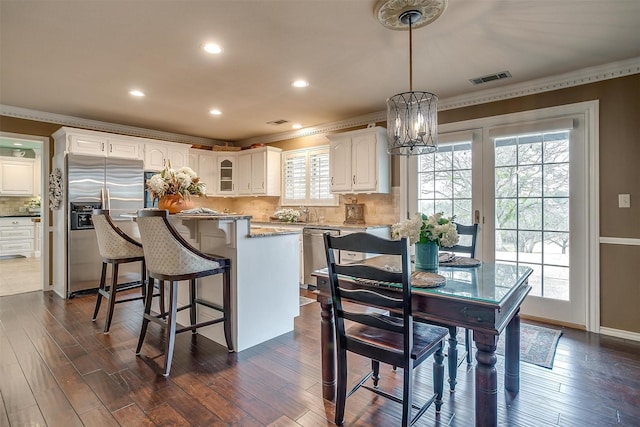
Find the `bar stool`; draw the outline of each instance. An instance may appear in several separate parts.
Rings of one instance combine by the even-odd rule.
[[[169,376],[175,341],[175,335],[182,332],[191,331],[195,334],[198,328],[218,323],[223,323],[226,343],[229,352],[233,351],[231,332],[230,303],[230,259],[203,253],[193,247],[180,235],[169,221],[168,211],[155,209],[138,210],[137,221],[143,246],[144,256],[149,274],[147,296],[152,291],[154,280],[159,280],[162,288],[165,281],[171,281],[168,312],[151,313],[151,298],[146,298],[142,327],[135,355],[140,355],[147,328],[150,321],[163,325],[166,330],[164,376]],[[197,298],[196,291],[196,279],[222,273],[223,293],[223,302],[222,306]],[[216,319],[198,323],[196,308],[198,303],[222,313],[222,317]],[[189,304],[178,308],[177,293],[177,282],[184,280],[189,280]],[[188,308],[190,312],[190,326],[177,328],[176,321],[177,312]]]
[[[144,285],[146,278],[146,269],[142,245],[123,232],[113,223],[108,210],[94,209],[92,213],[92,219],[97,237],[98,246],[102,259],[102,269],[97,298],[92,321],[96,321],[103,297],[107,300],[109,305],[105,321],[104,333],[108,335],[112,319],[115,304],[144,299],[146,290]],[[119,264],[141,262],[141,281],[117,285]],[[141,287],[142,296],[133,297],[117,300],[116,293]],[[112,277],[110,286],[106,287],[106,273],[108,264],[112,265]]]

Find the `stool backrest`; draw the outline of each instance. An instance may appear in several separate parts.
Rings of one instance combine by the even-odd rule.
[[[96,234],[100,253],[103,259],[121,259],[143,257],[142,245],[130,237],[114,224],[109,214],[109,210],[94,209],[92,213],[92,220]]]
[[[224,262],[202,253],[188,243],[177,231],[169,220],[168,211],[155,209],[138,210],[137,221],[143,246],[146,265],[149,272],[156,275],[173,276],[196,274],[206,271],[215,270],[223,266]]]

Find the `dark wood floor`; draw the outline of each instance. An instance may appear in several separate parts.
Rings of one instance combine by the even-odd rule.
[[[319,308],[316,302],[302,307],[293,332],[237,354],[228,354],[226,349],[200,336],[178,335],[171,377],[166,379],[156,374],[149,364],[134,355],[142,308],[140,301],[118,305],[109,336],[102,334],[104,314],[94,323],[90,321],[95,297],[86,295],[65,302],[51,293],[37,292],[0,298],[0,426],[148,425],[257,426],[332,426],[334,406],[321,398],[319,336]],[[503,358],[499,355],[499,424],[506,426],[636,426],[640,425],[640,343],[567,329],[560,341],[553,370],[523,363],[521,369],[521,392],[513,399],[506,397],[502,385]],[[457,392],[446,395],[442,414],[436,419],[431,408],[416,425],[422,426],[473,426],[473,369],[460,368]],[[346,425],[369,426],[397,426],[400,406],[362,389],[347,400]],[[152,323],[143,354],[158,354],[161,343],[160,328]],[[354,379],[370,367],[368,361],[354,356],[350,361],[350,373]],[[417,389],[430,390],[430,370],[428,364],[418,370]],[[400,387],[401,376],[384,367],[382,386]]]

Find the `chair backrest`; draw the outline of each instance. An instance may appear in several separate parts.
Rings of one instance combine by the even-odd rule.
[[[103,259],[108,260],[139,258],[143,256],[142,245],[123,232],[113,222],[109,214],[109,210],[94,209],[92,213],[92,220],[96,234],[100,253]]]
[[[458,234],[462,238],[463,242],[449,248],[445,248],[446,251],[469,254],[470,258],[475,258],[476,254],[476,245],[478,228],[478,224],[468,225],[463,225],[455,222]],[[470,239],[470,244],[467,245],[465,241],[464,236],[471,236],[465,240],[468,242]]]
[[[224,268],[228,265],[228,260],[202,253],[187,242],[177,231],[169,221],[169,215],[167,210],[151,209],[138,210],[136,221],[139,229],[144,251],[145,262],[151,276],[163,280],[161,276],[172,277],[189,275],[193,278],[211,274],[215,271]]]
[[[329,280],[331,289],[334,311],[334,320],[338,345],[345,349],[383,362],[401,366],[405,364],[404,359],[410,355],[413,347],[413,320],[411,312],[411,272],[408,239],[390,240],[360,232],[341,236],[332,236],[326,232],[324,236]],[[345,330],[345,319],[375,329],[382,330],[380,335],[390,335],[386,331],[397,333],[399,338],[403,340],[404,355],[393,352],[375,340],[368,342],[351,338]],[[337,264],[335,259],[334,250],[345,250],[371,254],[392,255],[401,258],[401,268],[384,268],[359,263]],[[401,289],[391,290],[382,286],[370,286],[381,282],[403,284]],[[366,308],[388,309],[398,314],[395,318],[378,314],[380,310],[371,310]],[[339,281],[339,276],[351,278],[348,283]],[[343,299],[358,305],[343,304]],[[345,307],[354,307],[353,311]]]

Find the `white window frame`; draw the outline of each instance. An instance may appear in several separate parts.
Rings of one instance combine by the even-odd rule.
[[[339,196],[331,193],[331,197],[320,199],[311,197],[310,190],[313,178],[310,173],[311,163],[312,156],[326,156],[327,161],[326,176],[320,177],[325,179],[328,193],[330,190],[330,170],[328,165],[330,153],[329,145],[325,145],[286,151],[282,152],[282,188],[280,202],[281,206],[339,206]],[[287,199],[285,190],[287,185],[287,161],[292,156],[305,158],[305,194],[304,198],[298,199]]]

